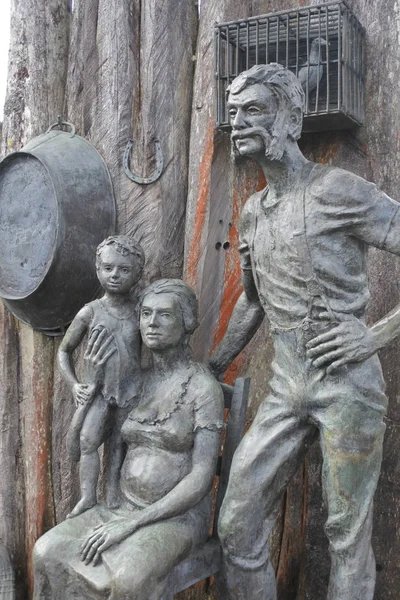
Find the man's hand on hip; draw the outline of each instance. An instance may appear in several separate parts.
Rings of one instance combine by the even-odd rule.
[[[343,365],[354,362],[360,362],[372,356],[378,349],[373,332],[361,321],[353,316],[349,316],[349,318],[341,322],[329,331],[317,336],[309,341],[306,345],[307,357],[312,359],[314,367],[326,367],[326,373],[329,374]]]

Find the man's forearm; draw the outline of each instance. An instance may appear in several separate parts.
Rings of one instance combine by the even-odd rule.
[[[264,312],[259,302],[251,302],[243,291],[237,302],[231,317],[226,334],[209,361],[210,366],[214,373],[218,374],[222,374],[236,357],[249,342],[263,321],[264,316]]]
[[[373,325],[371,329],[375,342],[377,351],[378,350],[385,347],[400,335],[400,303],[395,308],[386,315],[379,321]]]

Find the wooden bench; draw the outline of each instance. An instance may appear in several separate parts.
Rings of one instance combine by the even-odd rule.
[[[224,394],[225,409],[229,409],[225,440],[222,455],[219,461],[217,472],[219,480],[213,528],[213,532],[208,541],[201,547],[197,549],[186,559],[174,568],[170,577],[173,591],[170,595],[166,595],[162,600],[173,600],[173,596],[194,584],[213,575],[220,569],[222,552],[217,533],[218,516],[228,483],[230,469],[234,453],[244,433],[246,412],[248,401],[250,382],[250,378],[238,378],[233,387],[225,384],[221,384]]]

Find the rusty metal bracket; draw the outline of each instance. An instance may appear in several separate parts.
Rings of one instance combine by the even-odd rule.
[[[67,126],[71,128],[70,138],[71,136],[71,138],[75,136],[76,130],[75,126],[70,122],[66,121],[64,121],[60,115],[57,118],[57,122],[50,125],[46,132],[47,135],[53,128],[58,127],[61,131],[63,127],[63,126]]]
[[[133,140],[129,140],[126,147],[124,152],[123,163],[125,173],[127,177],[136,183],[141,185],[145,185],[153,183],[158,180],[161,176],[163,171],[164,164],[163,159],[163,155],[160,143],[158,139],[154,139],[156,154],[156,167],[153,173],[148,177],[141,177],[131,172],[130,165],[130,156],[131,150],[134,144]]]

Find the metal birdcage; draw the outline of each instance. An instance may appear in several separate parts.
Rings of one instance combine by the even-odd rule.
[[[256,64],[279,63],[297,75],[302,82],[306,98],[303,132],[351,128],[364,123],[364,29],[344,1],[333,1],[322,4],[219,24],[215,28],[216,127],[229,128],[229,120],[226,105],[226,88],[238,74]]]

